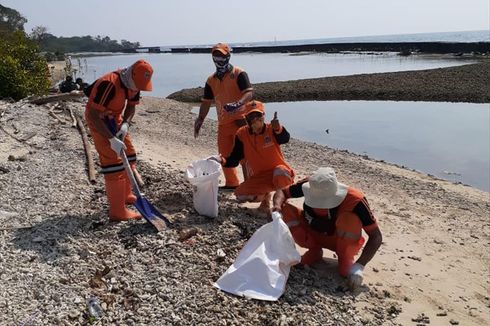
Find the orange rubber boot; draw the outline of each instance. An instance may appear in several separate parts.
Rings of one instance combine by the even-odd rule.
[[[126,195],[126,180],[123,174],[126,172],[122,171],[105,175],[105,182],[106,190],[109,206],[109,219],[112,221],[126,221],[132,219],[140,219],[143,217],[138,213],[127,209],[125,205]]]
[[[137,198],[133,193],[131,188],[131,184],[128,176],[125,173],[125,193],[126,197],[125,199],[125,203],[131,205],[135,203],[137,199]]]

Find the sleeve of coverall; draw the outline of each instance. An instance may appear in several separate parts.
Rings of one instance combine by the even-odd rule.
[[[374,229],[378,227],[377,222],[370,208],[366,198],[365,197],[354,207],[354,211],[361,221],[363,228],[366,232]]]
[[[206,83],[204,89],[204,93],[203,100],[211,101],[214,100],[214,95],[212,89],[209,85],[210,84]]]
[[[248,74],[244,71],[243,71],[238,75],[237,80],[237,84],[241,92],[244,93],[253,89],[249,80]]]
[[[132,106],[138,105],[141,97],[140,91],[138,91],[132,98],[128,99],[127,105],[134,105]]]
[[[282,126],[281,127],[281,132],[277,134],[274,131],[273,133],[276,140],[279,145],[285,144],[289,142],[290,136],[289,132]]]
[[[225,162],[224,167],[234,167],[238,166],[239,163],[244,157],[243,143],[241,141],[238,136],[235,136],[234,146],[232,151],[229,157],[225,158]]]
[[[95,85],[95,89],[94,96],[90,98],[88,102],[88,106],[95,109],[99,111],[105,111],[107,107],[110,102],[114,97],[116,92],[115,85],[111,82],[106,80],[102,80],[101,82]]]

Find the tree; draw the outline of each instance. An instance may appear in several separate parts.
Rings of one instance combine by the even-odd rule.
[[[24,31],[24,24],[27,23],[27,19],[20,14],[19,12],[13,9],[0,5],[0,33],[11,33],[18,30]]]
[[[32,31],[29,36],[30,38],[39,44],[42,44],[45,39],[50,35],[52,35],[48,33],[48,28],[44,26],[37,26],[33,28]]]
[[[45,94],[50,86],[48,66],[46,61],[39,53],[37,45],[31,40],[21,31],[17,31],[9,35],[0,38],[0,97],[11,97],[16,100],[20,99],[33,94],[38,95]]]

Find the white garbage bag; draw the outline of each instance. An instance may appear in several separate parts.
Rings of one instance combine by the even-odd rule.
[[[224,291],[237,295],[259,300],[276,301],[284,293],[287,280],[290,271],[290,267],[300,262],[301,256],[297,250],[293,239],[288,227],[282,219],[279,213],[273,213],[273,221],[263,226],[256,231],[240,252],[236,260],[220,278],[214,284],[214,286]]]
[[[190,164],[187,168],[187,178],[193,186],[193,201],[195,209],[199,214],[210,217],[217,217],[218,213],[218,191],[219,179],[221,172],[221,165],[215,161],[211,160],[199,160]]]

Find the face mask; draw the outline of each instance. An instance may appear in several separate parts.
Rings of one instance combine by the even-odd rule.
[[[216,67],[217,74],[220,79],[226,72],[227,72],[229,68],[229,64],[230,56],[225,57],[217,56],[213,56],[213,61]]]

